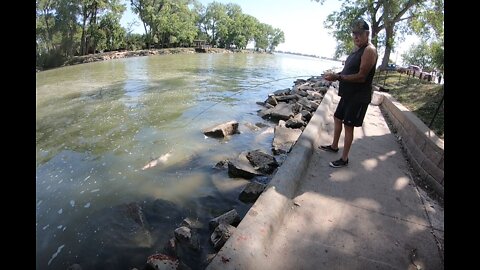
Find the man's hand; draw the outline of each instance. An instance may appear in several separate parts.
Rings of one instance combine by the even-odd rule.
[[[328,81],[334,81],[338,80],[339,75],[335,73],[328,73],[324,75],[324,79]]]

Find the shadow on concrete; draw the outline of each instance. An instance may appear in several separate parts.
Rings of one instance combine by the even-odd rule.
[[[397,144],[389,133],[388,135],[368,136],[355,140],[350,155],[349,167],[337,169],[328,166],[329,161],[337,159],[340,155],[316,150],[313,157],[293,199],[297,206],[288,213],[272,245],[277,256],[282,259],[282,269],[316,269],[321,266],[330,269],[413,269],[417,266],[423,269],[443,269],[443,250],[440,254],[436,240],[432,234],[433,229],[443,233],[443,226],[435,228],[431,226],[424,204],[415,184],[409,176],[408,168]]]

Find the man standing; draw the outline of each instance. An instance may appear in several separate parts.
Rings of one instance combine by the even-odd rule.
[[[339,73],[325,74],[324,78],[329,81],[339,81],[338,94],[341,98],[334,114],[334,135],[332,144],[328,145],[320,146],[320,149],[331,152],[339,152],[338,146],[340,135],[342,131],[342,122],[345,129],[344,140],[344,146],[341,158],[329,163],[330,167],[338,168],[348,165],[348,155],[353,141],[354,127],[358,127],[362,126],[367,109],[372,97],[372,83],[376,68],[377,58],[377,51],[375,47],[369,40],[370,28],[367,22],[362,19],[354,21],[352,28],[352,35],[355,47],[354,52],[347,57],[343,70]]]

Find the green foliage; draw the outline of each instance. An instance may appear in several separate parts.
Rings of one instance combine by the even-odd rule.
[[[437,42],[439,41],[431,42],[429,45],[425,40],[417,44],[412,45],[408,51],[401,55],[403,62],[408,65],[416,65],[420,66],[424,69],[429,70],[438,70],[443,71],[444,67],[444,52],[443,41]]]
[[[444,90],[443,86],[435,83],[422,80],[396,72],[388,72],[384,71],[375,73],[374,83],[380,85],[389,90],[389,94],[413,113],[438,136],[443,139],[444,137],[444,109],[443,104]]]
[[[421,43],[417,45],[412,45],[408,51],[401,55],[404,63],[411,65],[417,65],[423,68],[426,68],[430,66],[431,60],[430,48],[426,43]]]
[[[226,48],[234,47],[238,49],[245,49],[249,41],[254,40],[255,35],[258,31],[258,27],[259,23],[257,19],[251,15],[243,14],[239,5],[228,4],[227,7],[227,13],[229,20],[227,26],[227,33],[225,38],[223,41],[225,49]]]
[[[96,50],[110,50],[125,46],[125,31],[120,24],[120,19],[126,7],[118,0],[40,0],[36,2],[36,18],[37,66],[40,68],[49,68],[62,65],[65,60],[73,56],[85,54],[87,50],[92,52]]]
[[[103,33],[101,38],[104,38],[105,48],[103,48],[110,51],[115,50],[119,48],[124,48],[126,44],[125,43],[126,30],[120,26],[120,20],[119,16],[113,13],[109,13],[104,16],[100,22],[100,28]]]
[[[269,41],[268,37],[272,35],[273,35],[274,32],[273,27],[267,24],[263,23],[259,23],[257,26],[257,30],[254,35],[255,46],[255,50],[265,50],[267,49],[269,45]]]
[[[195,24],[196,20],[196,15],[192,9],[191,11],[186,1],[167,2],[166,0],[161,10],[156,16],[155,23],[156,24],[151,27],[157,31],[155,33],[160,43],[160,47],[175,47],[183,45],[191,45],[197,34],[197,28]]]
[[[36,67],[41,70],[46,69],[52,68],[60,66],[66,61],[66,57],[64,56],[60,50],[52,50],[54,51],[50,51],[47,53],[42,53],[37,51],[36,58]]]
[[[426,40],[443,40],[444,32],[444,0],[432,0],[430,1],[422,1],[421,4],[412,7],[412,14],[414,14],[409,21],[409,25],[413,32],[421,37]]]
[[[134,33],[135,34],[127,34],[125,38],[125,49],[133,51],[138,50],[143,48],[145,43],[145,40],[143,35]]]
[[[226,39],[228,32],[227,27],[229,20],[227,14],[226,5],[216,2],[212,2],[207,6],[204,18],[205,29],[205,33],[209,36],[209,43],[215,46],[219,44],[219,39]]]
[[[285,40],[284,34],[282,30],[278,28],[275,28],[274,31],[273,35],[271,37],[269,44],[269,50],[270,52],[274,51],[275,47],[284,42]]]
[[[284,32],[261,22],[256,18],[243,12],[238,4],[222,4],[214,1],[205,7],[196,0],[130,0],[132,11],[138,15],[145,30],[145,35],[131,34],[131,24],[125,29],[119,23],[126,6],[120,0],[36,0],[36,44],[37,66],[43,68],[61,65],[66,60],[71,57],[99,51],[108,51],[122,49],[134,50],[153,46],[162,47],[192,46],[195,39],[204,39],[213,46],[230,47],[244,49],[250,41],[255,41],[257,49],[273,51],[277,45],[285,41]]]
[[[105,30],[99,27],[101,26],[98,25],[91,25],[89,29],[91,39],[92,39],[91,43],[93,48],[99,51],[103,51],[108,48],[107,47],[107,35]]]
[[[443,73],[444,69],[444,43],[442,39],[440,42],[434,42],[431,44],[432,62],[432,66],[438,70],[442,71]]]

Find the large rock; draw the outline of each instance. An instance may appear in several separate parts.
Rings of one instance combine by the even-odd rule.
[[[309,97],[310,95],[312,98],[312,100],[322,100],[324,96],[324,95],[321,94],[321,93],[314,91],[307,91]]]
[[[199,241],[198,236],[193,230],[188,227],[184,226],[183,226],[174,230],[175,239],[181,244],[188,248],[190,248],[194,250],[199,250]]]
[[[310,83],[307,83],[300,85],[297,87],[296,87],[297,89],[302,91],[313,90],[313,88],[311,84]]]
[[[259,150],[256,150],[248,152],[246,156],[251,165],[257,170],[265,174],[271,174],[278,166],[279,165],[275,159],[276,158]]]
[[[230,225],[226,224],[219,224],[211,235],[210,239],[215,249],[215,250],[219,250],[225,243],[230,237],[234,232],[236,228]]]
[[[238,133],[238,122],[234,121],[230,121],[225,123],[208,128],[204,129],[203,132],[206,136],[218,138],[226,137],[227,136]]]
[[[240,222],[241,218],[240,217],[235,209],[233,209],[221,215],[214,218],[209,221],[209,228],[212,229],[216,228],[219,224],[224,224],[235,225]]]
[[[272,150],[275,155],[277,154],[286,153],[290,152],[290,151],[292,147],[298,139],[302,132],[300,129],[293,129],[280,125],[279,125],[275,127],[274,135],[274,139],[272,145]]]
[[[298,79],[294,81],[295,86],[296,85],[300,85],[303,84],[307,82],[307,80],[303,79]]]
[[[271,110],[262,118],[266,118],[268,117],[274,120],[287,120],[290,118],[294,116],[293,110],[292,109],[292,105],[284,103],[280,103],[272,109],[268,109]]]
[[[183,226],[176,229],[175,228],[174,234],[176,239],[180,242],[188,242],[191,238],[192,236],[191,229],[185,226]]]
[[[286,88],[286,89],[277,90],[273,93],[275,96],[279,96],[286,95],[290,94],[290,90],[291,92],[290,88]]]
[[[302,119],[302,114],[298,113],[300,114],[295,115],[295,117],[290,119],[286,121],[286,127],[294,129],[300,128],[304,126],[306,126],[307,122],[306,124]]]
[[[228,162],[228,175],[233,178],[238,177],[246,179],[250,179],[256,176],[263,175],[263,173],[259,171],[257,171],[255,167],[251,164],[247,157],[247,152],[242,152],[236,159],[230,160]]]
[[[276,98],[274,97],[276,96],[269,96],[265,102],[265,104],[269,104],[274,106],[278,105],[278,102]]]
[[[291,92],[298,97],[296,98],[298,99],[302,97],[307,97],[308,95],[309,94],[305,91],[296,89],[296,90]]]
[[[307,110],[301,110],[300,113],[302,116],[302,120],[307,121],[305,122],[309,122],[310,121],[312,117],[312,113]]]
[[[246,203],[254,203],[264,190],[266,186],[266,185],[255,181],[250,183],[249,183],[240,194],[239,196],[239,200]]]
[[[298,100],[298,96],[296,95],[287,95],[283,96],[275,96],[275,99],[279,102],[287,102],[287,103],[292,100]]]
[[[179,266],[179,260],[170,256],[161,253],[157,253],[148,257],[147,262],[145,269],[149,269],[168,270],[177,270]]]
[[[311,112],[314,112],[318,106],[319,105],[312,105],[312,102],[306,98],[302,98],[297,101],[298,103],[299,104],[303,106],[301,107]]]

